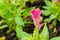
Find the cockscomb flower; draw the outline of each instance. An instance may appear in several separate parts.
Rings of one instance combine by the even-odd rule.
[[[60,3],[60,0],[54,0],[59,3]]]
[[[32,11],[31,9],[31,13],[34,24],[35,28],[38,27],[40,29],[41,28],[40,25],[40,16],[42,12],[43,11],[41,11],[37,9],[33,9]]]

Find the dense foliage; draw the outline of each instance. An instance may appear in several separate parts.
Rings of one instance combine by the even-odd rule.
[[[56,37],[51,39],[49,39],[49,32],[47,26],[47,21],[48,23],[52,22],[54,27],[55,25],[56,27],[57,21],[57,20],[60,21],[60,2],[59,2],[55,0],[49,1],[50,0],[45,0],[46,6],[43,6],[44,10],[40,10],[39,8],[34,8],[37,6],[31,7],[26,7],[26,2],[30,1],[32,5],[35,0],[0,0],[0,16],[2,19],[0,21],[0,29],[4,30],[2,29],[7,28],[9,28],[6,33],[9,33],[14,30],[16,33],[16,37],[17,35],[18,40],[59,40],[60,38],[60,37]],[[26,33],[28,32],[23,31],[23,27],[25,27],[25,23],[26,24],[30,23],[28,24],[32,23],[33,24],[34,23],[35,28],[34,29],[33,33],[32,34]],[[49,16],[49,18],[46,18],[44,21],[43,19],[44,23],[41,27],[41,22],[40,24],[41,20],[41,14],[44,16]],[[23,17],[31,17],[32,15],[32,19],[33,21],[34,22],[29,22],[25,20],[28,19]],[[42,32],[38,32],[40,31],[42,26],[44,26]],[[5,24],[2,24],[3,23]]]

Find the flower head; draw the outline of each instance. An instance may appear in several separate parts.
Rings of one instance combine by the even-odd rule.
[[[37,17],[40,17],[41,13],[41,11],[37,9],[33,9],[32,11],[31,9],[31,14],[33,19],[40,19]]]
[[[43,11],[41,11],[37,9],[32,9],[34,10],[31,10],[32,19],[33,19],[35,27],[36,27],[36,26],[40,28],[40,16],[42,12]]]
[[[54,0],[58,3],[60,3],[60,0]]]

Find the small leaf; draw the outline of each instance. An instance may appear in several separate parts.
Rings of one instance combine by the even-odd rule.
[[[57,21],[55,18],[53,21],[53,24],[56,28]]]
[[[43,15],[48,16],[52,13],[48,10],[43,10]]]
[[[39,31],[37,26],[35,30],[34,29],[33,38],[34,40],[38,40],[39,38]]]
[[[57,17],[57,20],[60,21],[60,12]]]
[[[40,39],[43,40],[49,40],[49,34],[48,29],[46,24],[45,24],[43,29],[40,35]]]
[[[54,37],[56,38],[52,38],[51,40],[60,40],[60,37]]]
[[[44,9],[49,9],[51,8],[47,6],[43,6]]]
[[[33,3],[37,0],[30,0],[31,3]]]
[[[44,21],[49,23],[51,20],[48,18],[47,17]]]
[[[44,2],[47,4],[45,5],[50,6],[51,2],[47,0],[47,1]]]
[[[7,32],[7,34],[11,32],[13,30],[10,29],[8,30],[7,30],[6,34]]]
[[[7,12],[3,14],[2,12],[2,17],[5,18],[10,18],[11,17],[11,13]]]
[[[3,3],[3,0],[0,0],[0,3]]]
[[[1,20],[0,23],[0,25],[5,21],[3,20]]]
[[[26,9],[25,10],[22,15],[23,16],[30,16],[30,11],[35,7],[31,7]]]
[[[25,4],[23,1],[20,6],[19,6],[17,10],[22,10],[20,9],[24,8]]]
[[[5,25],[2,25],[4,26],[0,26],[0,29],[3,29],[9,26]]]
[[[58,13],[54,14],[51,14],[50,16],[50,20],[55,19],[58,15]]]
[[[29,34],[23,31],[23,29],[21,25],[17,25],[16,28],[17,37],[21,40],[25,40],[28,36],[29,38]]]
[[[24,25],[24,23],[21,17],[17,15],[15,19],[16,24],[20,25]]]

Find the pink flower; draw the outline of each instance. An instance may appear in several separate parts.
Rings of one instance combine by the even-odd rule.
[[[33,19],[35,27],[38,27],[40,29],[41,28],[40,25],[40,16],[42,12],[43,11],[41,11],[37,9],[32,9],[34,10],[31,10],[32,19]]]
[[[60,3],[60,0],[54,0],[59,3]]]

